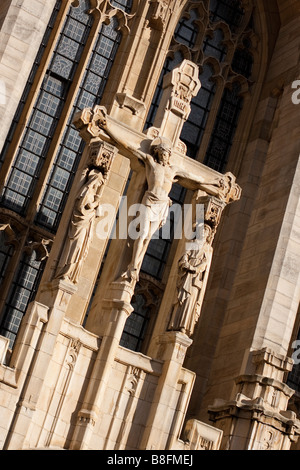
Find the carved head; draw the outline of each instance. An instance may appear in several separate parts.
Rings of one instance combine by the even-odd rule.
[[[166,138],[162,137],[157,137],[152,141],[151,148],[151,152],[155,159],[156,158],[158,162],[164,165],[169,165],[171,155],[172,151],[172,145],[170,140]]]

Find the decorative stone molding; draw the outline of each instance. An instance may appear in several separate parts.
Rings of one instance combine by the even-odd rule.
[[[286,450],[290,448],[291,443],[297,440],[300,435],[300,422],[296,417],[295,413],[287,409],[289,401],[295,391],[282,382],[285,371],[291,370],[292,360],[265,348],[259,351],[252,351],[252,362],[256,368],[256,373],[242,375],[236,378],[236,396],[232,401],[216,400],[209,410],[210,418],[219,428],[223,429],[224,435],[223,447],[230,449],[245,449],[260,450],[264,449],[275,450]]]
[[[130,95],[126,93],[117,93],[115,98],[120,108],[127,108],[131,110],[133,115],[138,115],[144,112],[145,110],[145,106],[144,102],[141,101],[136,99]]]
[[[187,450],[219,450],[221,444],[223,432],[221,430],[211,426],[207,424],[194,419],[191,419],[186,423],[182,438],[184,442],[184,448]]]
[[[277,411],[267,406],[262,398],[251,399],[242,394],[238,394],[234,400],[227,402],[220,400],[216,400],[213,406],[209,410],[210,419],[215,423],[217,427],[223,430],[224,436],[222,448],[228,450],[289,450],[291,442],[297,441],[300,434],[300,422],[296,418],[296,414],[291,411]]]
[[[8,349],[9,343],[9,339],[5,337],[0,335],[0,364],[4,364],[6,358],[6,354]]]
[[[252,351],[252,363],[255,364],[255,372],[258,374],[264,375],[280,379],[282,379],[285,372],[290,372],[293,367],[293,360],[286,356],[280,355],[275,353],[269,348],[265,348],[258,351]]]

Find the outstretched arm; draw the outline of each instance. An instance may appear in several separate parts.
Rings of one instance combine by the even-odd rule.
[[[176,167],[175,172],[175,182],[179,182],[183,186],[189,189],[201,189],[210,193],[214,194],[218,194],[221,186],[220,178],[214,178],[210,180],[205,181],[203,177],[192,172],[188,172],[182,168]]]
[[[101,116],[97,116],[97,123],[101,129],[103,129],[111,138],[115,142],[118,147],[128,151],[137,158],[142,159],[140,160],[145,160],[146,156],[143,152],[139,150],[128,142],[128,135],[126,135],[126,130],[125,132],[118,126],[114,125],[113,121],[110,120],[108,121],[104,112]]]

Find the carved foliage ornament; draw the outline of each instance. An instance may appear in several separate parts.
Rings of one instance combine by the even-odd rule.
[[[117,7],[111,2],[107,0],[90,0],[90,7],[89,14],[93,14],[95,16],[100,18],[103,23],[108,24],[110,23],[112,17],[116,17],[118,21],[118,29],[126,33],[130,31],[129,24],[130,20],[136,15],[132,14],[129,14],[122,9]],[[133,0],[132,10],[135,11],[137,7],[138,0]]]
[[[34,252],[35,252],[37,261],[42,261],[46,260],[49,256],[49,254],[53,241],[54,240],[44,238],[43,236],[35,233],[33,233],[29,238],[24,248],[24,252],[29,255],[30,255]]]

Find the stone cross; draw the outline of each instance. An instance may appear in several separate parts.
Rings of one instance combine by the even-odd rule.
[[[131,160],[132,166],[136,167],[138,160],[143,165],[148,187],[141,202],[142,212],[140,227],[140,236],[134,241],[132,258],[127,270],[122,275],[123,279],[133,284],[137,282],[143,259],[152,236],[165,223],[171,202],[169,196],[173,183],[177,182],[188,189],[202,191],[213,196],[226,203],[239,199],[241,191],[239,187],[235,182],[235,177],[230,173],[222,175],[187,157],[185,144],[180,139],[182,128],[191,111],[191,101],[200,89],[199,73],[197,65],[185,59],[181,65],[165,76],[163,86],[164,90],[154,125],[144,133],[140,133],[107,115],[106,109],[101,106],[96,106],[92,109],[85,109],[76,116],[74,124],[78,128],[85,139],[98,137],[113,144],[121,150],[123,155]]]

